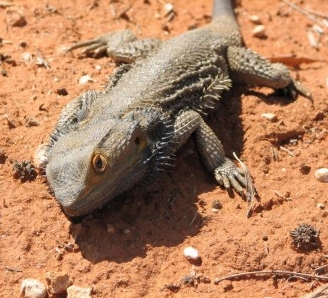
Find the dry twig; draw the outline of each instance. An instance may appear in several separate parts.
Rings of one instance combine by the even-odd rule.
[[[321,276],[314,274],[310,274],[297,272],[289,271],[277,270],[274,270],[270,271],[255,271],[239,273],[220,278],[215,279],[214,283],[217,284],[224,280],[228,280],[247,277],[248,276],[266,275],[283,276],[287,276],[296,278],[307,279],[315,279],[323,281],[328,281],[328,276]]]
[[[282,0],[282,2],[283,2],[289,6],[293,9],[304,15],[309,18],[309,19],[313,21],[317,21],[316,16],[319,17],[324,18],[328,18],[328,15],[326,14],[320,13],[322,12],[317,12],[312,10],[306,9],[304,9],[295,4],[290,2],[287,0]]]
[[[305,9],[304,9],[297,5],[286,0],[282,0],[285,4],[289,6],[293,9],[302,14],[312,21],[315,22],[317,22],[317,18],[311,13]]]

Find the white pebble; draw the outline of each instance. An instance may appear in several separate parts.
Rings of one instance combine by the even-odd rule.
[[[253,36],[257,37],[262,38],[266,37],[265,29],[264,25],[259,25],[255,27],[252,33],[253,35]]]
[[[325,33],[323,28],[316,24],[315,23],[312,27],[313,30],[318,33],[322,35]]]
[[[77,286],[73,285],[67,288],[67,298],[92,298],[92,294],[91,296],[92,289],[90,288],[84,288]]]
[[[323,182],[328,182],[328,168],[322,168],[318,169],[315,173],[315,177],[318,181]]]
[[[194,249],[196,248],[190,247],[186,247],[184,250],[184,256],[188,259],[195,260],[199,259],[199,255],[198,250]]]
[[[309,42],[311,46],[311,47],[316,48],[318,48],[318,37],[314,35],[315,34],[311,31],[308,31],[307,35],[308,37]]]
[[[37,280],[29,278],[23,280],[20,289],[20,297],[23,298],[45,298],[47,294],[45,285],[41,282]]]
[[[85,76],[81,76],[79,80],[79,84],[84,84],[88,82],[95,82],[94,78],[93,80],[89,75],[83,75]]]
[[[21,54],[21,57],[24,62],[31,62],[33,60],[33,56],[32,54],[28,52],[25,52]]]
[[[317,206],[317,208],[322,209],[326,208],[324,207],[326,206],[322,203],[318,203]]]
[[[166,3],[164,6],[164,8],[167,14],[173,11],[174,9],[173,5],[170,3]]]
[[[275,114],[271,113],[264,113],[260,116],[272,122],[276,121],[277,120],[277,116]]]
[[[249,18],[251,22],[258,25],[262,24],[262,22],[259,16],[257,15],[251,15],[253,16],[249,16],[251,17]]]

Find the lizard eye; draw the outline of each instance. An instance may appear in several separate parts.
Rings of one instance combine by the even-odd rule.
[[[96,173],[100,174],[104,172],[106,170],[107,166],[107,161],[105,157],[101,154],[98,153],[94,155],[92,162],[94,169],[96,172]]]

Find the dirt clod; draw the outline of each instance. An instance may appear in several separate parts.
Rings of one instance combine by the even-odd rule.
[[[290,232],[291,237],[293,238],[293,242],[297,249],[301,249],[307,250],[317,248],[319,245],[319,232],[312,226],[308,224],[300,224],[299,227]]]

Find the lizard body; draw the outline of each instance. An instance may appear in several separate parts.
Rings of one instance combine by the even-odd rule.
[[[103,206],[107,202],[135,185],[154,172],[163,170],[172,165],[172,156],[194,132],[197,147],[206,167],[215,177],[219,184],[227,188],[232,188],[243,196],[246,185],[252,183],[244,172],[226,157],[221,142],[203,120],[202,116],[214,110],[223,92],[230,89],[233,83],[240,82],[258,86],[266,86],[276,89],[286,89],[295,94],[300,93],[305,96],[310,96],[298,83],[293,81],[287,68],[281,64],[272,64],[255,53],[242,47],[242,39],[229,0],[214,0],[213,21],[205,27],[189,31],[166,42],[155,40],[136,40],[132,33],[126,30],[74,45],[69,50],[87,45],[86,51],[105,52],[116,61],[128,63],[121,66],[113,76],[110,85],[103,91],[89,91],[74,99],[65,106],[51,135],[49,143],[44,150],[42,158],[47,178],[57,200],[63,208],[66,214],[73,217],[87,214]]]

